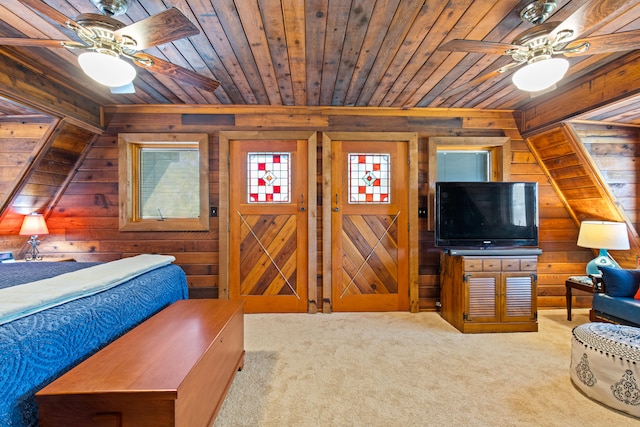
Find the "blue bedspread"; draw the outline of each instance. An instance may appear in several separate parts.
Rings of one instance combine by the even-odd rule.
[[[0,264],[0,289],[34,281],[50,278],[62,274],[75,271],[100,264],[99,262],[28,262],[22,263],[17,262],[15,263],[6,263]]]
[[[47,384],[92,354],[163,308],[178,300],[188,298],[186,275],[180,267],[170,264],[144,274],[105,292],[69,302],[0,326],[0,426],[36,426],[38,421],[35,393]]]

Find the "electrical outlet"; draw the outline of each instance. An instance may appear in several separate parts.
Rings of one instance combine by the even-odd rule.
[[[217,207],[210,207],[210,217],[217,217],[218,215],[218,211]]]

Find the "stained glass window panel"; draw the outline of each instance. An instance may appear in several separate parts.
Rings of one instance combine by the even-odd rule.
[[[247,154],[247,203],[290,203],[291,197],[291,163],[290,165],[291,154],[284,152],[251,152]]]
[[[390,176],[390,154],[382,153],[348,153],[349,165],[349,204],[389,204],[391,198],[390,191],[391,187]]]

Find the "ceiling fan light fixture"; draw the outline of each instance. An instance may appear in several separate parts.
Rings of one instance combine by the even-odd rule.
[[[127,0],[90,0],[103,14],[110,16],[117,16],[126,13],[128,7]]]
[[[557,0],[536,0],[526,5],[520,12],[520,16],[522,20],[536,25],[545,22],[546,20],[557,7]]]
[[[98,52],[86,52],[78,55],[78,61],[80,66],[87,75],[99,83],[109,87],[120,87],[128,85],[133,81],[136,76],[136,71],[133,65],[114,54]]]
[[[562,79],[566,73],[569,67],[569,61],[563,58],[550,58],[535,61],[531,61],[526,65],[515,72],[512,77],[512,81],[518,89],[530,92],[539,92],[552,87]]]

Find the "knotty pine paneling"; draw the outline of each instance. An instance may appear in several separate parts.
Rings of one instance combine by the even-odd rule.
[[[515,123],[509,112],[486,112],[475,110],[360,108],[214,107],[143,106],[139,109],[128,107],[110,107],[105,110],[106,130],[93,144],[49,218],[53,233],[43,237],[41,249],[46,256],[67,256],[82,260],[108,260],[143,252],[160,252],[176,255],[176,263],[186,270],[193,296],[217,296],[218,282],[218,218],[211,218],[210,232],[119,232],[118,227],[118,184],[117,133],[122,132],[202,132],[210,134],[210,205],[216,207],[219,199],[219,178],[218,135],[221,130],[290,130],[292,122],[298,128],[321,131],[387,131],[418,132],[419,141],[418,164],[418,189],[420,206],[426,206],[428,187],[427,138],[437,136],[509,136],[513,138],[511,146],[511,180],[538,181],[540,196],[540,243],[543,253],[539,260],[538,307],[564,307],[564,282],[569,275],[582,274],[591,252],[576,246],[577,230],[562,202],[516,129]],[[433,232],[427,229],[427,219],[420,219],[418,223],[419,259],[419,306],[421,310],[435,310],[439,295],[439,268],[440,248],[435,248]],[[317,175],[318,217],[317,243],[318,269],[317,277],[318,299],[322,299],[322,175]],[[322,173],[321,138],[318,138],[318,174]],[[578,306],[588,306],[589,302],[578,299]],[[221,114],[226,120],[219,120]]]

